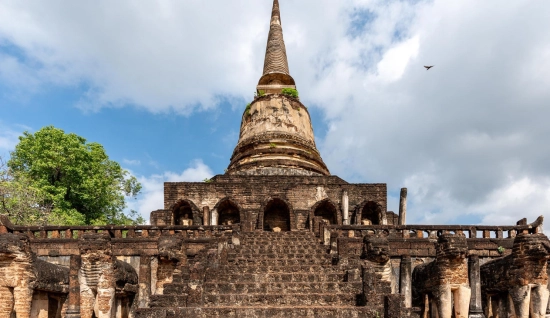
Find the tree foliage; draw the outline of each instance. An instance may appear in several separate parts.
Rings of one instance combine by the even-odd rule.
[[[8,169],[4,161],[0,157],[0,213],[7,215],[14,224],[43,225],[50,223],[55,223],[55,220],[51,220],[51,205],[45,203],[45,197],[42,192],[32,186],[32,181],[23,176],[15,177],[12,172]]]
[[[38,195],[38,204],[41,208],[52,207],[48,223],[67,224],[71,225],[88,224],[98,225],[103,224],[130,224],[143,221],[142,217],[134,221],[135,212],[129,217],[122,212],[125,207],[125,196],[136,196],[141,188],[140,183],[116,162],[109,159],[103,147],[97,143],[87,143],[85,139],[73,133],[66,134],[63,130],[51,126],[47,126],[33,134],[26,132],[19,138],[20,142],[12,153],[7,165],[14,184],[29,185],[28,189],[34,189]]]

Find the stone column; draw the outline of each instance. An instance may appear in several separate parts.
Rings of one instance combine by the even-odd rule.
[[[401,225],[405,225],[406,223],[406,219],[407,199],[407,188],[401,188],[400,197],[399,211],[399,215],[398,224]]]
[[[139,292],[139,301],[138,308],[148,308],[151,291],[151,257],[146,255],[140,256],[139,274],[138,278]]]
[[[67,301],[68,305],[66,313],[66,318],[80,318],[80,290],[79,273],[81,265],[81,259],[80,255],[73,255],[70,257],[69,278],[69,292]]]
[[[480,267],[479,256],[475,255],[471,255],[468,260],[468,272],[471,291],[471,294],[469,310],[469,318],[485,318],[482,308],[481,282],[480,279]]]
[[[343,223],[344,225],[348,225],[350,224],[349,219],[349,200],[347,191],[343,191],[342,200],[342,207],[343,219]]]
[[[401,258],[400,269],[400,275],[399,282],[400,294],[404,296],[404,304],[406,308],[410,308],[412,305],[412,263],[411,257],[407,255],[403,255]]]
[[[218,225],[218,212],[216,208],[214,208],[211,212],[211,225]]]
[[[206,225],[210,225],[210,213],[209,208],[208,206],[204,206],[203,209],[203,225],[208,226]]]

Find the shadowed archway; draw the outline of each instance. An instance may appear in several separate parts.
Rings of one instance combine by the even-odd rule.
[[[375,202],[371,201],[367,201],[363,206],[360,211],[360,219],[358,224],[365,225],[382,225],[382,210],[379,204]]]
[[[172,224],[177,225],[202,225],[202,219],[198,209],[191,201],[185,200],[179,200],[172,208]]]
[[[267,231],[271,231],[277,227],[281,229],[281,231],[291,231],[291,221],[290,210],[287,204],[283,200],[279,199],[273,199],[268,202],[264,209],[263,222],[263,229]]]
[[[324,221],[329,224],[337,224],[338,222],[337,214],[337,210],[335,206],[328,200],[323,200],[318,204],[314,211],[314,217],[319,217]]]
[[[217,209],[219,217],[218,218],[218,225],[229,225],[236,224],[240,223],[240,210],[238,206],[229,199],[221,200],[217,205]]]
[[[334,204],[330,199],[325,199],[318,202],[311,208],[309,216],[310,220],[309,224],[314,233],[318,234],[320,224],[340,224],[340,218],[339,220],[338,210]]]

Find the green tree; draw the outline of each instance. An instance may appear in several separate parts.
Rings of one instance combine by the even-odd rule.
[[[133,224],[137,222],[143,222],[143,218],[131,219],[136,215],[135,211],[128,217],[122,212],[125,207],[125,196],[136,196],[141,188],[140,183],[116,162],[109,159],[103,147],[97,143],[87,143],[85,139],[73,133],[66,134],[63,130],[51,126],[47,126],[33,134],[25,131],[21,137],[7,164],[13,175],[13,180],[19,182],[24,179],[30,180],[32,187],[45,197],[40,206],[51,206],[50,223],[75,225],[82,224]]]
[[[0,214],[6,214],[14,224],[39,225],[44,225],[56,220],[50,220],[51,214],[51,205],[45,204],[45,197],[42,192],[32,186],[32,181],[23,176],[15,178],[11,170],[8,169],[4,161],[0,157]]]

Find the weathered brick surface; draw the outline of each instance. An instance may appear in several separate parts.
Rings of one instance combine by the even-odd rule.
[[[343,192],[348,191],[350,220],[356,220],[366,203],[370,202],[379,208],[385,218],[387,203],[387,192],[385,184],[350,184],[335,176],[317,177],[283,176],[252,176],[218,175],[211,182],[193,183],[181,182],[165,183],[165,210],[171,210],[183,201],[188,202],[193,208],[193,220],[202,223],[203,213],[203,207],[207,206],[211,210],[217,208],[222,201],[229,200],[239,209],[241,222],[248,221],[253,228],[261,228],[265,217],[264,213],[273,200],[279,200],[287,204],[290,214],[290,220],[293,229],[303,229],[312,226],[308,223],[315,214],[315,208],[319,207],[319,203],[326,200],[335,213],[333,220],[338,224],[342,223],[341,201]],[[165,223],[167,219],[165,212],[153,212],[151,221],[163,219]],[[326,210],[326,205],[320,207]]]

